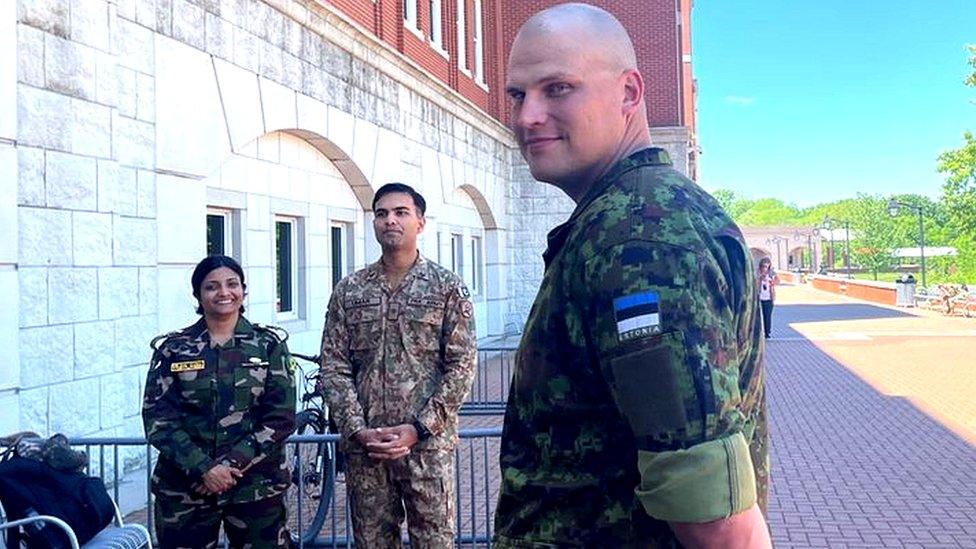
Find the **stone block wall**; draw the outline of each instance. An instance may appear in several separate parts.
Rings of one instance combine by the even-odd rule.
[[[487,297],[500,316],[507,308],[506,272],[511,138],[503,126],[395,52],[362,32],[324,4],[295,0],[19,0],[0,5],[0,227],[9,238],[0,239],[0,306],[11,313],[0,320],[0,344],[11,351],[0,368],[0,430],[30,429],[44,433],[59,431],[74,436],[141,436],[140,403],[151,339],[185,314],[188,271],[203,253],[204,215],[213,195],[208,180],[228,158],[254,144],[263,135],[282,129],[302,137],[337,167],[361,202],[371,197],[371,189],[391,180],[407,181],[442,203],[457,187],[466,187],[481,211],[496,222],[484,239],[502,248],[486,251],[489,276],[498,276]],[[277,184],[271,171],[262,180],[237,181],[248,188],[243,244],[257,264],[271,265],[267,219],[280,193],[259,190]],[[272,300],[273,273],[252,271],[259,311]],[[356,265],[375,259],[361,210],[355,240],[363,243]],[[317,341],[320,322],[310,323],[293,340],[308,345]],[[319,309],[326,296],[310,291]],[[327,209],[309,206],[309,216]]]
[[[19,424],[34,431],[79,434],[122,435],[141,431],[138,401],[148,355],[147,339],[156,333],[156,232],[153,161],[153,95],[152,50],[130,44],[128,22],[118,16],[117,3],[100,0],[17,1],[14,33],[17,82],[16,182],[17,256],[19,379],[15,381],[20,403]]]

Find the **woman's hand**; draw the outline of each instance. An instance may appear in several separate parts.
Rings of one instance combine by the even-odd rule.
[[[217,495],[235,486],[238,479],[244,475],[239,469],[222,464],[218,464],[206,472],[202,477],[203,485],[197,488],[197,491],[205,495]]]

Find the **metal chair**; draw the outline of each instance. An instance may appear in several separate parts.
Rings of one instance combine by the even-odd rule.
[[[84,545],[80,545],[75,534],[66,522],[54,516],[39,515],[11,521],[7,521],[6,514],[0,502],[0,531],[4,534],[0,539],[0,547],[6,547],[6,530],[39,522],[49,522],[63,530],[68,539],[72,549],[152,549],[152,543],[150,534],[146,527],[140,524],[125,524],[118,506],[113,499],[114,515],[114,525],[105,528]]]

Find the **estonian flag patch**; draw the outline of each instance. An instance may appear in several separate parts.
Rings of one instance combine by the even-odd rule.
[[[646,291],[615,298],[613,303],[618,335],[621,341],[657,334],[661,332],[659,316],[659,297],[657,293],[652,291]]]

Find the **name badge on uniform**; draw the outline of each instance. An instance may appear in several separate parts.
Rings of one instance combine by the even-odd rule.
[[[646,291],[615,298],[613,304],[619,340],[623,341],[656,334],[661,331],[659,315],[659,297],[657,293],[652,291]]]
[[[176,373],[192,371],[197,371],[205,369],[205,360],[195,360],[193,361],[189,361],[175,362],[171,364],[170,369],[171,373]]]

